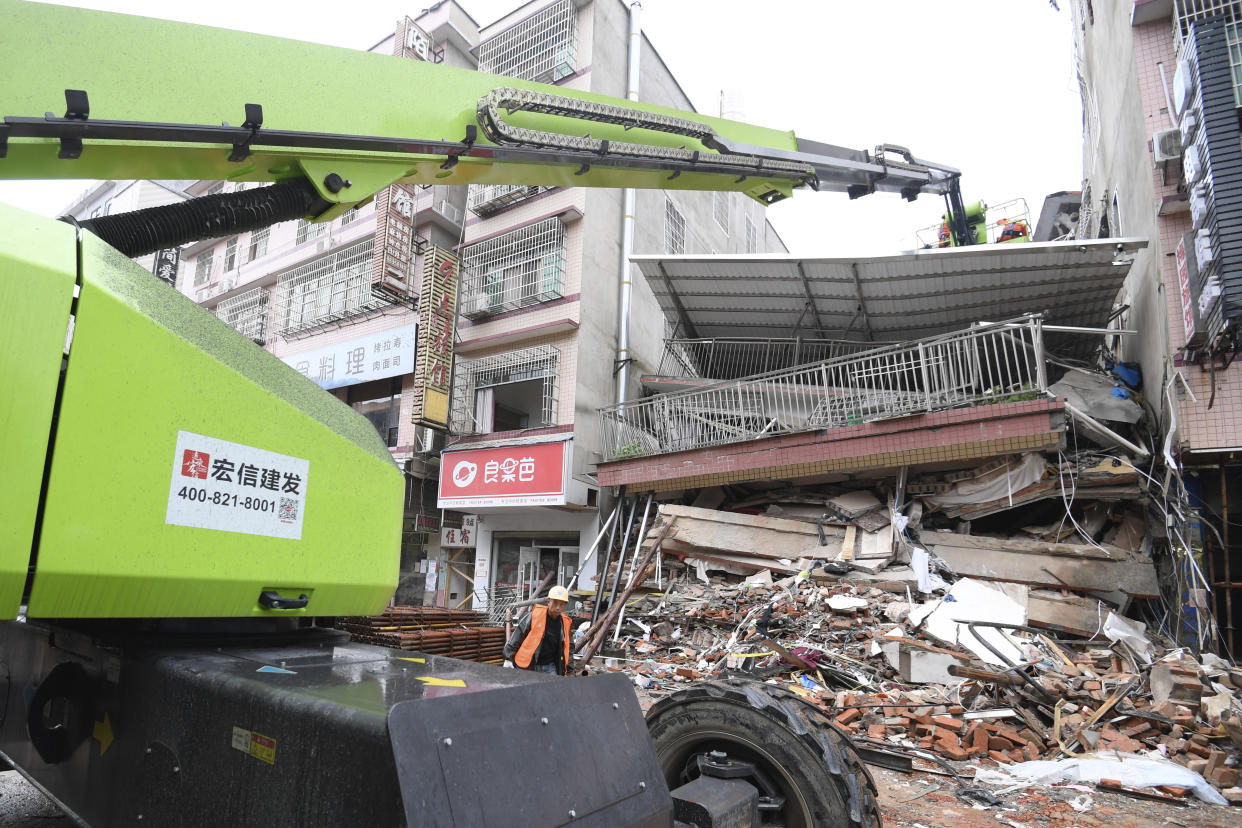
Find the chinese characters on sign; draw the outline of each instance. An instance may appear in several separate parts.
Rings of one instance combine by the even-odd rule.
[[[417,191],[413,185],[394,184],[379,193],[375,198],[376,214],[376,239],[372,260],[371,295],[399,305],[408,305],[413,292],[411,271],[415,256],[413,245],[415,203]]]
[[[323,388],[330,389],[413,372],[416,334],[416,325],[411,323],[398,328],[370,334],[333,345],[282,357],[283,361]]]
[[[154,255],[153,272],[158,278],[175,288],[179,265],[180,248],[158,250]]]
[[[1176,265],[1179,283],[1181,303],[1187,344],[1194,340],[1196,331],[1195,318],[1195,304],[1191,291],[1189,267],[1186,248],[1186,240],[1184,236],[1179,242],[1176,248]]]
[[[563,441],[462,451],[447,451],[442,454],[438,507],[454,509],[465,507],[520,505],[563,505],[566,501],[567,458],[573,441]]]
[[[422,334],[419,338],[416,358],[417,368],[412,416],[413,423],[439,429],[447,429],[458,292],[459,260],[449,252],[437,247],[425,255],[419,305]]]
[[[177,525],[299,540],[301,536],[309,465],[307,460],[185,431],[178,431],[165,523]]]
[[[477,516],[473,515],[464,515],[462,519],[461,527],[445,526],[441,529],[441,548],[472,548],[476,546]]]

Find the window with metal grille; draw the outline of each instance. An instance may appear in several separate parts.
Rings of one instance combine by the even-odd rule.
[[[724,191],[716,191],[714,194],[713,207],[713,214],[716,222],[728,235],[729,229],[729,219],[730,215],[729,194]]]
[[[1226,37],[1230,60],[1231,70],[1231,75],[1236,106],[1242,107],[1242,26],[1237,22],[1228,22],[1225,27]]]
[[[215,315],[239,333],[247,338],[260,343],[265,342],[269,296],[267,288],[257,287],[220,302],[215,309]]]
[[[558,415],[557,384],[558,380],[559,350],[549,344],[476,359],[458,357],[454,377],[452,431],[459,434],[487,433],[557,425]]]
[[[265,255],[266,255],[270,233],[270,227],[264,227],[264,228],[251,232],[248,249],[248,257],[247,261],[253,261]]]
[[[572,0],[559,0],[486,41],[478,47],[479,71],[542,82],[554,82],[573,73],[576,48],[576,14]]]
[[[370,287],[371,277],[370,270],[374,239],[367,238],[351,246],[298,267],[280,276],[277,285],[277,332],[282,335],[292,335],[324,323],[382,307],[385,303],[372,297]]]
[[[208,283],[211,276],[214,254],[214,247],[200,253],[196,260],[195,267],[194,286],[198,287]]]
[[[553,217],[509,232],[495,238],[466,247],[462,253],[462,268],[464,275],[464,315],[478,316],[552,300],[563,296],[565,229],[560,219]]]
[[[1180,52],[1183,41],[1189,36],[1191,27],[1196,22],[1203,19],[1223,15],[1229,24],[1235,24],[1242,20],[1242,4],[1234,0],[1175,0],[1174,15],[1175,24],[1174,33],[1177,48]]]
[[[340,218],[340,222],[341,226],[345,226],[353,222],[358,217],[359,209],[360,208],[354,207],[342,214]]]
[[[327,231],[328,227],[326,223],[313,223],[309,222],[304,219],[299,219],[297,227],[296,244],[300,245],[310,240],[317,238],[322,235]]]
[[[229,272],[235,270],[237,266],[237,259],[238,237],[233,237],[226,242],[224,258],[224,271]]]
[[[488,216],[553,188],[545,186],[523,185],[470,185],[468,195],[467,208],[479,216]]]
[[[686,225],[685,220],[681,213],[674,205],[671,199],[666,199],[665,232],[665,252],[674,255],[679,255],[685,253]]]
[[[224,190],[224,182],[217,182],[207,189],[204,195],[213,195],[222,193]]]
[[[1211,17],[1224,16],[1226,39],[1229,52],[1232,75],[1232,83],[1236,106],[1242,107],[1242,33],[1238,30],[1242,22],[1242,4],[1236,0],[1176,0],[1174,7],[1174,17],[1175,23],[1173,30],[1176,51],[1180,54],[1184,47],[1192,26],[1199,21]]]
[[[758,233],[757,224],[752,217],[747,215],[745,225],[745,237],[746,253],[752,253],[758,252]]]

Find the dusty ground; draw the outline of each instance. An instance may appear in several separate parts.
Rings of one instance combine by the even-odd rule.
[[[67,817],[48,799],[15,771],[0,772],[0,828],[70,828],[76,824]]]
[[[1082,786],[1063,785],[1030,789],[1003,796],[1004,806],[981,810],[962,803],[955,798],[956,783],[949,777],[921,773],[905,774],[881,768],[870,767],[879,791],[884,824],[896,828],[995,828],[999,825],[1021,828],[1046,828],[1050,826],[1079,826],[1119,828],[1123,826],[1186,826],[1190,828],[1222,828],[1242,825],[1242,807],[1214,806],[1191,799],[1186,807],[1157,803]],[[1076,801],[1083,811],[1076,810],[1070,801]]]

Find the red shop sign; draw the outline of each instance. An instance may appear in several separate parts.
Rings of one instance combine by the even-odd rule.
[[[565,504],[567,456],[571,441],[448,452],[442,454],[438,504],[439,508],[528,505],[561,505]]]

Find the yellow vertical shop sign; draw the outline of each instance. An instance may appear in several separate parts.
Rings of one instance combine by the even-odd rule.
[[[425,254],[419,303],[419,328],[415,359],[415,385],[412,415],[412,423],[443,430],[448,428],[449,404],[459,280],[459,259],[450,252],[434,246]]]

